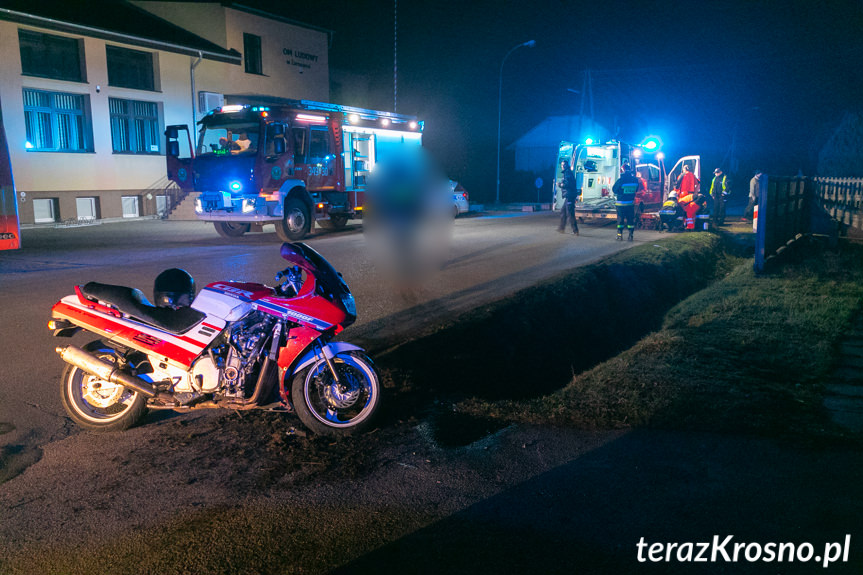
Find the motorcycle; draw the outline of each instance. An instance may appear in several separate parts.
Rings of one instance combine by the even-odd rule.
[[[347,284],[324,257],[304,243],[284,243],[279,253],[290,265],[276,275],[277,286],[233,281],[212,282],[195,295],[194,279],[181,269],[166,270],[156,281],[155,306],[137,289],[94,282],[75,287],[75,294],[64,297],[52,307],[52,319],[48,325],[54,336],[69,337],[83,330],[101,337],[82,348],[73,345],[57,346],[56,351],[67,364],[62,374],[62,402],[71,419],[84,428],[97,431],[123,430],[137,424],[149,409],[189,410],[207,408],[293,410],[306,428],[323,435],[349,435],[368,428],[380,403],[381,387],[372,361],[359,346],[331,339],[356,320],[356,304]],[[161,278],[175,282],[184,276],[188,279],[185,286],[158,286]]]

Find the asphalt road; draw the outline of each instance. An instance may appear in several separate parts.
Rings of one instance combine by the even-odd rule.
[[[23,249],[0,253],[0,307],[3,319],[0,328],[0,480],[17,473],[40,457],[40,446],[78,432],[66,417],[59,399],[59,377],[63,364],[52,350],[59,342],[45,328],[53,303],[88,281],[134,286],[151,295],[153,279],[165,268],[181,267],[193,274],[199,286],[231,278],[269,283],[283,266],[273,229],[234,240],[220,238],[209,223],[145,220],[80,227],[23,229]],[[339,232],[320,231],[306,240],[343,274],[358,301],[359,320],[340,336],[365,347],[371,352],[417,334],[458,313],[526,287],[564,270],[605,256],[632,244],[615,242],[611,226],[583,226],[580,237],[555,233],[557,214],[501,213],[455,219],[447,244],[439,246],[438,259],[417,280],[405,281],[388,267],[385,253],[371,249],[360,225],[351,225]],[[636,244],[659,236],[654,232],[638,233]],[[78,335],[73,343],[83,344],[85,336]]]
[[[303,465],[258,485],[270,472],[256,467],[255,443],[231,433],[246,427],[255,434],[266,426],[236,426],[224,433],[221,420],[200,412],[169,418],[152,418],[144,425],[117,434],[85,434],[68,424],[58,400],[58,381],[62,364],[52,351],[56,342],[43,327],[51,304],[77,283],[94,280],[132,285],[148,291],[151,280],[164,267],[181,265],[205,283],[227,277],[269,280],[280,265],[273,233],[247,237],[232,244],[201,224],[138,222],[68,230],[25,230],[25,250],[0,254],[0,304],[3,308],[0,384],[1,473],[9,473],[42,455],[38,463],[0,486],[0,571],[33,575],[47,573],[43,557],[70,558],[62,564],[74,566],[76,553],[104,557],[102,572],[112,572],[111,557],[126,558],[124,573],[515,573],[519,574],[580,573],[862,573],[863,500],[858,496],[863,456],[854,446],[798,444],[743,436],[639,430],[586,431],[512,426],[467,445],[441,445],[427,421],[367,435],[377,445],[359,474],[344,473],[351,463],[318,474],[316,457],[330,446],[280,429],[273,439]],[[315,236],[308,241],[342,271],[356,293],[361,320],[343,334],[374,349],[427,328],[481,301],[497,298],[567,268],[621,249],[611,228],[583,228],[581,237],[555,234],[553,214],[457,220],[443,268],[418,285],[389,288],[358,230]],[[279,558],[296,557],[288,569],[255,571],[255,555],[270,556],[276,547]],[[159,537],[181,537],[189,552],[159,561]],[[237,544],[214,548],[206,529],[212,510],[221,511],[221,540]],[[250,542],[245,532],[263,518],[274,530]],[[203,567],[207,555],[217,555],[232,569]],[[788,549],[780,560],[768,558],[779,546]],[[635,243],[654,240],[655,234],[642,232]]]

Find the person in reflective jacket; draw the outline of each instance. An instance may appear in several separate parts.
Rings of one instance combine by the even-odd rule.
[[[617,241],[622,240],[623,229],[626,227],[628,231],[628,240],[633,241],[634,230],[635,226],[635,199],[639,184],[638,180],[629,164],[622,165],[622,175],[615,183],[612,189],[616,197],[615,206],[617,214]]]
[[[716,225],[724,225],[725,215],[725,201],[726,197],[729,193],[727,176],[723,172],[721,168],[714,169],[714,177],[711,184],[710,195],[713,200],[713,218]]]

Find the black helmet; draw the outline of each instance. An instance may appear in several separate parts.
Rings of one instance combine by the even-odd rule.
[[[189,307],[194,299],[196,292],[196,287],[195,282],[191,275],[184,270],[176,268],[171,268],[160,273],[155,280],[154,285],[154,297],[156,305],[162,307]]]

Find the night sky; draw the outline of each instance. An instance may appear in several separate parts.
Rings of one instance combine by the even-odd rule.
[[[661,137],[670,161],[684,154],[701,154],[706,178],[720,164],[744,188],[755,167],[777,175],[816,174],[818,153],[848,111],[860,112],[863,89],[863,0],[644,1],[600,0],[319,0],[300,2],[281,0],[238,0],[242,4],[333,31],[329,67],[365,75],[369,80],[369,94],[337,103],[386,110],[394,108],[394,7],[397,3],[398,112],[414,115],[425,121],[424,143],[450,177],[462,182],[476,202],[493,200],[497,149],[498,87],[502,76],[502,144],[504,149],[547,117],[578,114],[583,99],[588,114],[591,94],[595,121],[610,131],[600,136],[638,144],[647,134]],[[513,156],[505,150],[502,157],[502,197],[521,194],[512,183]],[[500,74],[501,61],[512,47],[532,39],[537,46],[513,51]],[[592,91],[582,90],[586,70],[590,70]],[[59,0],[33,0],[41,4]]]
[[[756,166],[775,174],[815,173],[818,151],[847,110],[859,109],[863,86],[860,71],[863,60],[863,0],[789,1],[656,1],[480,0],[398,0],[398,112],[417,115],[426,122],[425,143],[451,177],[462,181],[476,200],[489,200],[494,189],[500,63],[507,52],[522,41],[536,40],[536,48],[518,48],[507,60],[503,70],[502,140],[504,148],[548,116],[578,113],[582,96],[567,89],[582,90],[585,68],[591,70],[595,119],[624,141],[639,142],[650,132],[662,137],[669,158],[691,153],[702,154],[707,175],[716,164],[738,169],[738,179],[747,181]],[[366,107],[393,109],[394,0],[320,0],[304,3],[245,0],[245,3],[334,31],[330,66],[368,74],[372,94]],[[732,139],[739,165],[728,165]],[[504,155],[504,171],[511,170],[512,157]]]

